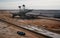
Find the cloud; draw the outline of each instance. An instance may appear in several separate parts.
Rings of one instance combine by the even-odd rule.
[[[13,9],[17,8],[18,4],[17,6],[18,2],[7,2],[9,3],[6,2],[4,3],[0,3],[0,9]]]
[[[17,0],[5,0],[5,1],[8,1],[8,2],[0,2],[0,9],[2,9],[2,8],[6,8],[6,9],[17,9],[19,5],[25,4],[26,5],[26,8],[29,8],[29,9],[60,9],[60,0],[19,0],[17,1]],[[9,2],[10,1],[10,2]]]
[[[60,7],[60,0],[27,0],[25,3],[28,7],[31,6],[31,8],[36,9],[60,9],[59,5]]]
[[[20,1],[22,0],[0,0],[0,2],[11,2]]]

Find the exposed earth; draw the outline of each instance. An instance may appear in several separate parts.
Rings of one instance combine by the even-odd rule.
[[[41,19],[29,19],[31,20],[24,19],[20,19],[18,16],[15,18],[10,17],[12,16],[9,11],[0,11],[0,17],[4,17],[2,16],[8,17],[13,19],[17,19],[17,21],[18,21],[23,25],[33,25],[38,27],[42,27],[48,30],[51,30],[55,32],[60,33],[60,21],[53,20],[45,19],[39,18]],[[36,34],[32,32],[25,30],[21,28],[17,28],[16,26],[13,26],[7,23],[0,21],[0,38],[46,38],[44,36]],[[17,34],[17,31],[22,31],[26,33],[26,36],[21,36]],[[19,18],[19,19],[18,20],[18,18]],[[11,22],[12,22],[12,21],[11,20]],[[57,29],[57,30],[56,31],[56,29]]]

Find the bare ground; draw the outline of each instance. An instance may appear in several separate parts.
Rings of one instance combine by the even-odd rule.
[[[41,38],[41,37],[44,38],[43,36],[39,35],[36,34],[29,31],[25,31],[24,29],[21,30],[21,28],[18,28],[13,26],[13,27],[8,24],[0,22],[0,38]],[[34,25],[40,27],[42,26],[43,27],[50,30],[55,29],[60,29],[60,21],[51,20],[45,19],[36,19],[28,20],[24,19],[26,20],[18,19],[16,20],[20,22],[20,23],[26,25],[24,24],[28,25],[26,24],[30,25]],[[7,17],[10,17],[10,19],[12,15],[8,12],[10,11],[0,11],[0,17],[2,17],[4,16],[3,15]],[[16,34],[17,31],[22,31],[26,32],[26,36],[20,36]],[[60,30],[56,30],[59,31],[60,33]],[[14,19],[16,18],[11,18]],[[12,22],[12,21],[11,20],[11,22]],[[8,27],[8,25],[9,25],[9,26]],[[7,28],[6,29],[6,27],[7,27]],[[6,36],[7,36],[8,37],[6,37]],[[2,15],[2,16],[1,16],[1,15]]]
[[[13,26],[4,22],[1,22],[0,20],[0,38],[46,38],[44,36],[36,34],[27,30]],[[17,34],[17,31],[25,32],[27,34],[25,36],[21,36]]]

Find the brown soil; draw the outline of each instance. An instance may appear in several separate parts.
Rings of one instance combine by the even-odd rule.
[[[0,38],[46,38],[44,36],[36,34],[30,31],[20,28],[19,28],[15,26],[13,26],[10,24],[0,21]],[[25,36],[21,36],[17,34],[17,31],[25,32],[27,34]]]
[[[51,20],[47,19],[37,19],[27,20],[17,19],[20,23],[26,25],[24,24],[34,25],[40,27],[41,26],[47,29],[51,29],[49,30],[56,29],[60,29],[60,21]],[[10,17],[10,19],[12,15],[8,12],[10,11],[1,11],[0,16],[1,17],[5,16],[6,17]],[[11,18],[14,19],[16,18]],[[60,31],[60,30],[56,30],[59,31]]]

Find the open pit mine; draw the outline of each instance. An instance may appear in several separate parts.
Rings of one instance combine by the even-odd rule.
[[[0,10],[0,38],[60,38],[60,18],[58,13],[58,16],[56,15],[57,11],[60,11],[58,10],[30,10],[32,9],[29,10],[24,8],[24,10],[23,11],[15,10]],[[23,7],[25,7],[24,4]],[[20,9],[20,6],[19,7]]]

